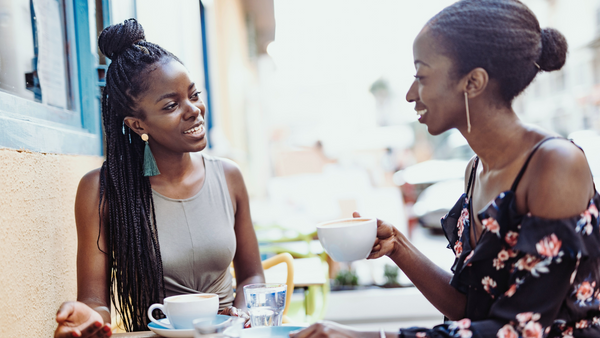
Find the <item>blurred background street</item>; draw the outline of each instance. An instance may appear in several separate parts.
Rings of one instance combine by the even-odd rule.
[[[47,336],[55,324],[48,320],[62,300],[75,298],[75,250],[72,208],[76,184],[84,173],[101,165],[103,153],[99,101],[108,60],[97,51],[97,36],[104,27],[134,17],[144,26],[147,40],[159,44],[178,56],[189,70],[206,103],[210,146],[205,152],[234,160],[242,169],[251,200],[251,209],[263,259],[285,251],[297,258],[320,257],[328,283],[315,287],[298,287],[290,317],[298,323],[329,319],[357,327],[394,330],[401,326],[440,324],[442,317],[388,259],[342,263],[332,262],[323,252],[315,233],[317,223],[351,216],[353,211],[393,223],[439,266],[449,270],[454,258],[440,229],[439,220],[462,193],[465,165],[473,153],[463,137],[455,129],[433,138],[418,121],[413,105],[405,101],[405,94],[414,79],[412,42],[427,20],[454,0],[168,0],[0,0],[0,162],[13,169],[10,174],[0,174],[0,228],[6,235],[0,242],[2,258],[23,250],[24,233],[29,247],[45,247],[53,261],[39,259],[40,252],[27,252],[5,266],[0,283],[9,286],[7,304],[34,302],[40,307],[22,309],[28,319],[0,311],[7,322],[44,323],[32,336]],[[568,62],[560,72],[541,73],[513,105],[520,118],[570,138],[585,149],[597,184],[600,172],[600,0],[525,0],[544,27],[555,27],[565,35],[569,44]],[[55,291],[41,299],[28,291],[27,284]],[[0,323],[0,336],[24,335]],[[61,198],[42,194],[55,188],[56,182],[61,182]],[[29,281],[22,286],[13,284],[17,280]]]

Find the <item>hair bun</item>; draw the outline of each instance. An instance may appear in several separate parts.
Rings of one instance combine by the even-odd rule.
[[[135,19],[131,18],[131,19],[126,20],[121,24],[116,24],[105,28],[101,33],[98,39],[98,45],[101,52],[107,57],[111,59],[117,56],[138,41],[145,40],[145,36],[143,28]]]
[[[565,63],[568,46],[566,39],[558,30],[551,28],[546,28],[541,30],[542,51],[538,61],[537,62],[541,70],[548,71],[552,71],[561,69]]]

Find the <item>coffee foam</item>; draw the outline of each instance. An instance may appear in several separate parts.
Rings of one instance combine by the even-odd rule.
[[[361,218],[358,218],[354,219],[350,219],[337,221],[333,221],[322,224],[317,227],[342,227],[351,226],[370,221],[372,219]]]
[[[196,301],[209,299],[215,297],[214,295],[205,295],[199,294],[201,295],[189,295],[175,296],[173,297],[168,299],[169,302],[191,302]]]

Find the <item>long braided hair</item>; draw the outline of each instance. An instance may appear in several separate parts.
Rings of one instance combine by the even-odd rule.
[[[124,124],[124,117],[144,113],[135,111],[137,97],[148,89],[147,76],[153,64],[166,62],[172,59],[179,61],[174,55],[157,45],[145,41],[144,28],[134,19],[130,19],[121,24],[106,27],[99,36],[98,44],[101,52],[112,61],[106,75],[106,85],[102,94],[102,113],[106,144],[106,160],[101,168],[100,181],[100,228],[107,236],[110,276],[110,287],[111,299],[127,331],[136,331],[145,329],[148,321],[146,311],[151,304],[159,301],[165,297],[162,261],[159,247],[154,206],[149,178],[142,175],[144,143],[139,136]]]

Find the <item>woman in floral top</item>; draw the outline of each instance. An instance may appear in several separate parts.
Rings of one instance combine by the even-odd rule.
[[[590,170],[583,152],[573,144],[548,132],[521,122],[511,107],[512,100],[526,88],[540,71],[556,71],[565,64],[568,43],[561,33],[553,29],[541,29],[535,15],[518,0],[462,0],[446,8],[431,19],[415,39],[413,49],[416,77],[407,94],[407,101],[414,103],[419,119],[434,136],[455,127],[460,131],[476,154],[466,170],[465,193],[441,222],[456,259],[451,274],[438,267],[415,248],[404,235],[389,223],[378,221],[378,235],[369,259],[387,255],[397,264],[433,305],[445,315],[448,321],[433,328],[411,328],[385,334],[386,337],[536,338],[547,337],[600,337],[600,234],[598,224],[598,209],[600,198],[594,187]],[[318,337],[383,337],[384,333],[359,331],[328,322],[313,325],[297,334],[295,338]]]

